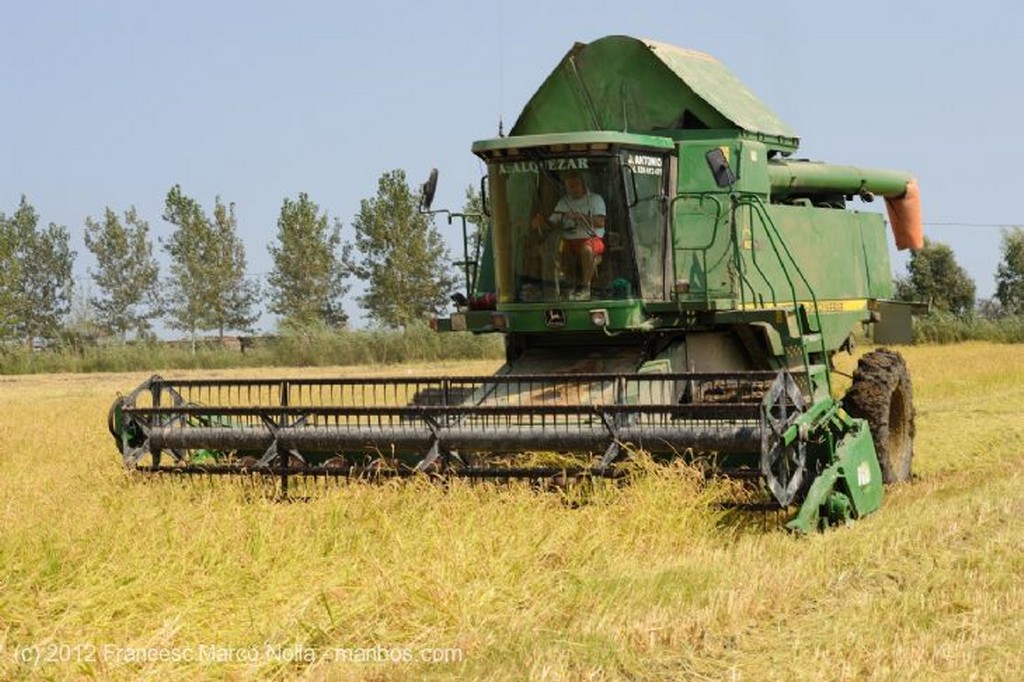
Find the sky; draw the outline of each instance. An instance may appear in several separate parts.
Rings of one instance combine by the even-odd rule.
[[[921,185],[926,235],[947,244],[977,284],[979,297],[993,296],[1002,226],[1024,225],[1024,209],[1012,200],[1022,192],[1024,88],[1016,71],[1024,62],[1024,5],[1009,0],[950,3],[863,0],[855,4],[783,0],[772,2],[552,2],[483,0],[446,2],[230,2],[181,0],[176,2],[6,0],[0,30],[0,210],[10,215],[24,194],[42,219],[69,227],[76,252],[76,281],[87,290],[92,257],[83,244],[84,218],[135,206],[156,237],[168,237],[171,227],[161,220],[164,197],[175,183],[212,213],[215,196],[234,203],[252,274],[263,280],[272,267],[268,252],[283,199],[305,192],[342,225],[347,241],[361,200],[373,197],[381,174],[401,167],[416,188],[436,166],[441,174],[434,208],[461,209],[467,185],[477,186],[485,168],[469,151],[474,140],[496,137],[500,120],[508,131],[524,104],[573,44],[615,34],[647,38],[707,52],[724,63],[801,137],[800,157],[842,164],[910,171]],[[439,220],[456,258],[461,254],[461,232]],[[904,274],[908,255],[892,251],[894,274]],[[275,319],[265,314],[258,327],[270,332]],[[360,324],[358,307],[350,300],[348,312]],[[880,200],[862,210],[884,210]]]

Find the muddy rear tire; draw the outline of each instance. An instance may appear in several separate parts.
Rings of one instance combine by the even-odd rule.
[[[844,407],[851,416],[864,419],[868,422],[883,475],[883,479],[886,484],[910,480],[913,455],[913,441],[915,433],[915,415],[910,377],[905,361],[899,353],[884,348],[866,354],[860,359],[853,377],[853,383],[843,400]]]

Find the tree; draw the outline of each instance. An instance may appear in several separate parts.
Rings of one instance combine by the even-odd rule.
[[[984,299],[979,299],[976,305],[976,313],[980,318],[988,320],[998,320],[1006,317],[1006,311],[998,299],[994,298],[986,298]]]
[[[40,228],[38,215],[23,194],[18,209],[9,218],[0,213],[0,253],[6,273],[0,279],[0,300],[3,304],[5,313],[0,324],[8,335],[18,335],[30,349],[35,339],[53,340],[59,338],[63,319],[70,310],[73,283],[72,274],[75,252],[70,249],[70,236],[66,227],[50,223],[46,229]]]
[[[164,219],[176,228],[163,247],[171,257],[171,294],[167,302],[170,327],[190,333],[194,352],[197,331],[218,330],[221,340],[226,329],[247,330],[258,316],[253,310],[258,292],[256,285],[247,279],[244,247],[237,235],[233,204],[227,207],[217,197],[213,222],[208,218],[197,201],[183,193],[179,185],[174,185],[166,197]]]
[[[957,263],[950,247],[942,243],[932,242],[926,238],[922,248],[912,253],[908,266],[908,277],[904,279],[897,279],[895,285],[897,298],[904,300],[920,300],[929,301],[936,309],[962,315],[970,313],[974,308],[976,285],[966,272]]]
[[[124,211],[124,222],[107,206],[102,223],[86,217],[85,245],[95,256],[97,263],[96,270],[90,269],[90,274],[99,289],[99,295],[89,298],[89,304],[96,313],[96,322],[106,331],[126,340],[129,330],[142,336],[151,329],[149,319],[160,314],[160,301],[157,263],[152,253],[148,222],[139,218],[134,207]]]
[[[462,210],[467,226],[467,233],[466,243],[468,251],[467,257],[473,264],[474,269],[479,268],[479,261],[482,255],[489,222],[489,217],[485,214],[483,197],[478,189],[472,185],[468,185],[465,192],[465,198]],[[491,286],[486,283],[476,282],[478,288],[482,285]],[[466,295],[471,296],[476,292],[468,291]],[[478,269],[476,274],[480,275]]]
[[[1024,314],[1024,230],[1018,227],[1011,230],[1004,230],[1002,236],[1002,260],[997,269],[996,280],[996,298],[1007,313],[1014,315]]]
[[[467,185],[465,192],[465,197],[462,212],[466,217],[467,223],[473,226],[468,239],[471,255],[483,236],[489,218],[485,215],[483,198],[479,190],[472,185]]]
[[[62,347],[80,353],[87,347],[96,346],[101,338],[109,335],[110,330],[99,321],[96,308],[92,304],[90,285],[87,281],[84,286],[75,288],[73,292],[70,311],[66,319],[62,330],[61,339]]]
[[[324,325],[330,327],[344,327],[347,323],[347,316],[342,307],[343,300],[349,288],[345,281],[346,274],[342,259],[341,223],[337,221],[331,226],[326,212],[321,213],[317,204],[310,200],[306,193],[300,193],[295,201],[285,197],[278,220],[277,243],[267,246],[274,264],[268,279],[270,288],[270,311],[282,317],[282,326],[297,327]]]
[[[237,224],[233,202],[226,207],[217,196],[215,202],[213,227],[218,248],[214,249],[215,264],[213,282],[214,294],[211,312],[212,320],[222,341],[226,329],[250,331],[260,315],[256,307],[259,296],[258,284],[247,277],[247,265],[244,244],[237,234]]]
[[[196,331],[209,328],[207,309],[210,297],[206,270],[211,266],[210,252],[214,241],[211,227],[198,202],[182,193],[180,186],[175,184],[166,197],[163,219],[176,228],[163,246],[171,258],[170,273],[170,294],[166,301],[169,327],[189,333],[195,351]]]
[[[15,310],[17,297],[18,283],[20,276],[20,262],[15,258],[16,250],[16,236],[13,227],[8,219],[0,212],[0,338],[7,338],[14,335],[17,321]]]
[[[405,171],[399,169],[387,172],[380,177],[376,198],[362,200],[360,211],[354,220],[355,246],[359,255],[358,260],[346,259],[352,274],[367,284],[367,291],[357,299],[373,322],[390,327],[403,327],[441,310],[454,283],[447,250],[431,216],[418,212],[419,197],[412,194],[406,181]]]

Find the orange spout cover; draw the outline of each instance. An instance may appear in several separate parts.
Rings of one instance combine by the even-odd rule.
[[[919,189],[915,179],[907,181],[905,193],[899,197],[886,197],[886,206],[897,249],[902,250],[909,248],[915,250],[922,248],[923,244],[923,225]]]

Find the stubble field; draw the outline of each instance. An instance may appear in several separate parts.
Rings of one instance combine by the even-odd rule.
[[[255,679],[760,679],[1018,679],[1024,664],[1024,346],[973,344],[902,349],[913,376],[918,428],[914,482],[889,489],[881,512],[850,526],[806,538],[789,536],[760,516],[735,519],[715,504],[723,492],[682,467],[661,468],[628,487],[598,489],[582,506],[519,486],[344,485],[284,503],[256,487],[224,481],[142,481],[123,472],[104,420],[113,396],[142,382],[144,374],[66,375],[0,377],[0,678]],[[205,372],[204,376],[432,373],[487,373],[495,363],[462,366]],[[851,372],[856,359],[843,358],[840,368]]]

